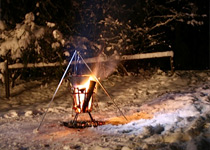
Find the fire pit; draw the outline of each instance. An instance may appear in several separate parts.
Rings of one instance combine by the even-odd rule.
[[[70,80],[72,84],[71,93],[73,96],[73,109],[74,109],[76,114],[73,120],[69,122],[64,122],[63,125],[72,128],[81,128],[94,126],[95,127],[99,125],[103,125],[105,123],[101,121],[95,121],[92,116],[90,112],[92,111],[92,107],[94,100],[93,95],[95,91],[96,86],[96,82],[91,75],[72,75]],[[78,117],[78,115],[81,113],[88,113],[91,120],[92,121],[77,121]]]
[[[75,110],[76,114],[82,113],[86,113],[86,112],[90,114],[90,113],[92,109],[93,95],[96,84],[96,83],[91,76],[85,75],[81,76],[77,76],[73,77],[73,86],[72,90],[73,98],[73,109]],[[82,80],[86,80],[85,84],[84,81]],[[92,116],[91,119],[92,121]]]

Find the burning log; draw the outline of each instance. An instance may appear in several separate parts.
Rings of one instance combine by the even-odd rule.
[[[96,83],[90,75],[88,79],[86,78],[89,76],[86,75],[82,76],[74,76],[76,80],[76,82],[73,78],[73,94],[73,108],[78,115],[80,113],[91,112],[92,108],[93,99],[92,95],[93,95],[96,84]],[[85,82],[81,80],[89,80],[84,83]],[[83,83],[85,84],[80,84]]]
[[[93,93],[96,83],[95,81],[90,81],[89,89],[88,89],[86,98],[84,102],[83,108],[83,112],[87,111],[86,110],[86,108],[88,108],[92,106],[92,102],[90,102],[90,100],[92,97]]]
[[[72,128],[83,128],[93,126],[95,127],[99,125],[103,125],[105,123],[101,121],[95,121],[92,116],[90,112],[92,111],[92,106],[94,101],[93,96],[96,85],[96,81],[89,75],[75,75],[77,76],[72,76],[72,80],[71,80],[73,88],[72,87],[73,101],[73,109],[75,110],[76,114],[73,120],[74,121],[64,122],[63,125]],[[77,121],[78,115],[81,113],[88,113],[91,119],[91,121]]]

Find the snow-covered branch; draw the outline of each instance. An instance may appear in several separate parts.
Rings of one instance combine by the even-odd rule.
[[[147,29],[150,31],[155,30],[153,29],[157,28],[161,26],[164,26],[171,22],[172,21],[176,18],[176,16],[172,16],[174,17],[168,19],[163,22],[160,22],[154,25],[153,27]]]

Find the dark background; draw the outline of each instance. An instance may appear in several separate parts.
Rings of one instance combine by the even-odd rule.
[[[204,25],[200,26],[190,26],[185,24],[179,23],[176,24],[173,30],[173,32],[169,32],[167,35],[171,42],[172,47],[171,50],[173,50],[175,55],[174,59],[175,69],[210,69],[210,65],[209,32],[210,27],[209,26],[209,21],[210,17],[209,16],[210,12],[209,7],[209,0],[192,0],[197,6],[199,11],[198,12],[202,14],[207,14],[207,17],[204,18]],[[40,19],[35,22],[42,25],[47,21],[57,22],[60,26],[60,30],[67,33],[74,34],[69,32],[70,30],[73,31],[73,28],[79,28],[82,30],[83,27],[81,25],[77,27],[76,23],[72,24],[68,27],[69,31],[65,29],[65,24],[71,21],[77,22],[81,19],[76,12],[77,10],[73,6],[71,1],[66,0],[62,1],[46,0],[42,1],[46,7],[39,8],[37,11],[36,2],[35,1],[27,0],[1,0],[0,13],[0,18],[6,22],[9,28],[14,28],[16,23],[20,22],[23,20],[26,13],[31,11],[35,13],[36,11],[42,12],[43,16],[39,17]],[[124,1],[124,3],[129,7],[131,1]],[[84,9],[83,7],[78,9]],[[92,2],[91,0],[89,1],[86,2]],[[55,8],[53,7],[58,6]],[[165,60],[162,61],[165,62]]]
[[[210,67],[210,58],[209,39],[209,16],[206,20],[205,25],[200,28],[191,27],[183,25],[178,25],[176,29],[175,28],[175,33],[173,43],[173,49],[175,53],[175,67],[178,69],[209,69]]]

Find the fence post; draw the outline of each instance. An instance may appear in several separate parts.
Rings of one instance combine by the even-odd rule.
[[[4,74],[5,88],[6,98],[9,98],[10,96],[10,88],[9,75],[8,62],[8,60],[5,60],[4,63],[4,73],[2,74]]]
[[[173,57],[170,57],[170,62],[171,70],[172,76],[174,73],[174,64]]]

